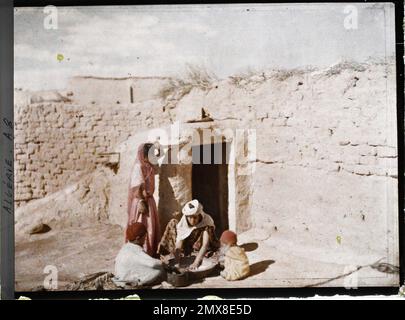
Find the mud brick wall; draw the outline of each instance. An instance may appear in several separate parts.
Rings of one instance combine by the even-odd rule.
[[[138,130],[159,126],[164,117],[153,117],[162,110],[159,101],[140,104],[122,105],[77,105],[66,103],[54,103],[32,104],[16,108],[15,113],[15,173],[16,181],[15,198],[17,206],[34,199],[41,198],[66,186],[70,183],[77,181],[80,177],[93,171],[96,167],[105,163],[106,159],[105,153],[111,152],[116,145],[129,137]]]
[[[334,252],[338,249],[347,259],[343,263],[350,263],[350,250],[363,253],[363,261],[377,260],[385,256],[395,261],[395,242],[396,218],[397,166],[395,79],[395,67],[391,64],[372,64],[363,66],[339,65],[327,70],[303,72],[292,72],[279,75],[270,73],[245,79],[243,85],[226,82],[219,83],[209,93],[194,91],[184,97],[177,106],[177,118],[181,123],[200,118],[202,108],[213,120],[211,125],[226,128],[232,127],[255,129],[257,138],[255,169],[250,177],[240,176],[236,177],[235,187],[236,215],[246,217],[247,226],[263,230],[265,237],[282,244],[286,248],[297,251],[295,242],[287,241],[292,235],[303,244],[303,255],[309,247],[317,248],[322,244],[325,261],[335,261]],[[344,240],[343,246],[337,242],[336,237]],[[371,235],[375,241],[370,247]],[[375,229],[376,225],[388,227]]]

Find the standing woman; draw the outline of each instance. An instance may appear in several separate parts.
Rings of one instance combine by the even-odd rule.
[[[146,225],[147,233],[143,248],[146,253],[151,256],[156,256],[157,248],[160,238],[160,227],[158,213],[155,201],[153,197],[155,186],[155,170],[150,160],[154,155],[154,146],[150,143],[140,144],[138,149],[137,156],[131,175],[128,196],[128,216],[127,229],[132,223],[139,222]],[[127,236],[124,242],[128,242]]]

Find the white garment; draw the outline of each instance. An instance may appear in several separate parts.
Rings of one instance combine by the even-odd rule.
[[[190,201],[183,207],[182,212],[184,215],[189,216],[194,215],[201,212],[203,210],[203,206],[201,205],[197,199],[193,199],[195,200]]]
[[[140,285],[145,285],[151,283],[159,278],[164,273],[161,261],[153,258],[144,252],[141,246],[128,242],[120,250],[115,260],[115,280],[119,282],[134,283]]]
[[[133,167],[131,172],[130,187],[131,188],[138,186],[144,182],[144,180],[143,178],[140,164],[137,162],[136,162]]]
[[[210,215],[206,214],[205,212],[201,211],[200,213],[202,217],[201,221],[195,226],[190,226],[187,221],[187,218],[184,214],[181,219],[176,226],[177,234],[176,242],[179,241],[186,239],[191,233],[193,230],[207,226],[213,226],[215,229],[215,225],[213,220]]]

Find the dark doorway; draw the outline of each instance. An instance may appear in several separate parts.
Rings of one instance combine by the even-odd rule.
[[[192,148],[192,157],[193,161],[192,168],[192,195],[193,199],[198,199],[202,204],[206,213],[210,214],[214,221],[216,226],[216,234],[219,237],[223,231],[229,228],[228,215],[228,164],[228,149],[229,145],[226,143],[216,143],[214,144],[200,145]]]

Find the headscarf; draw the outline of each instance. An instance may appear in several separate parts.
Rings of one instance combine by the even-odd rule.
[[[220,238],[220,241],[225,244],[228,245],[233,245],[237,244],[237,235],[233,232],[229,230],[227,230],[223,232]]]
[[[133,241],[144,236],[147,232],[147,230],[144,224],[137,222],[136,222],[129,225],[126,230],[126,237],[128,241]]]
[[[200,203],[198,206],[198,210],[195,215],[201,215],[201,220],[198,224],[194,226],[190,226],[187,220],[187,216],[183,214],[182,218],[181,219],[178,223],[176,227],[177,233],[176,241],[180,241],[185,239],[191,234],[193,230],[204,227],[209,226],[211,226],[215,228],[215,225],[213,220],[210,215],[209,215],[203,211],[203,207]],[[188,202],[186,205],[187,206]]]
[[[138,147],[137,154],[137,158],[134,165],[132,172],[130,183],[130,188],[137,186],[139,186],[143,183],[145,183],[144,188],[147,193],[154,189],[154,171],[153,167],[146,157],[145,158],[144,149],[146,144],[142,144]]]
[[[201,212],[203,207],[202,206],[199,202],[199,201],[195,199],[191,201],[190,201],[183,207],[182,212],[185,216],[190,216],[195,215],[199,212]]]

